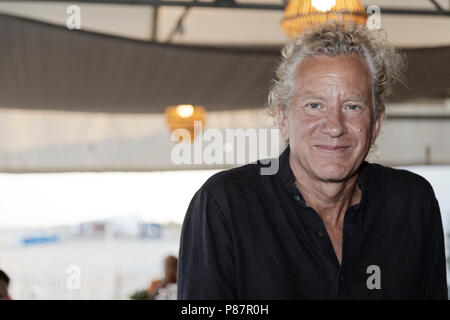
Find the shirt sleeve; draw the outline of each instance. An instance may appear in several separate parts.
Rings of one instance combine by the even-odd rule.
[[[426,300],[430,299],[443,300],[448,300],[448,294],[446,274],[446,261],[444,235],[439,205],[433,193],[431,197],[431,203],[429,207],[429,212],[430,222],[425,226],[424,235],[424,241],[422,249],[422,262],[423,266],[421,276],[419,298]]]
[[[201,299],[210,300],[235,299],[235,273],[232,239],[228,222],[216,201],[206,190],[200,189],[191,201],[183,224],[180,242],[178,278],[178,299],[188,300]]]

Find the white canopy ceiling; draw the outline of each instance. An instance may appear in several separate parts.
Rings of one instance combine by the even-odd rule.
[[[214,8],[190,8],[184,20],[182,34],[178,34],[172,39],[174,43],[205,45],[247,45],[278,46],[284,44],[288,39],[279,25],[284,13],[280,10],[265,10]],[[383,14],[383,8],[418,9],[436,10],[435,6],[428,0],[381,0],[377,1],[363,0],[365,6],[376,4],[381,8],[381,26],[388,32],[390,39],[397,47],[423,47],[442,46],[450,44],[450,18],[446,16],[401,15]],[[147,40],[151,39],[153,20],[153,7],[137,5],[128,5],[85,3],[77,3],[81,9],[81,28],[88,31],[92,31],[134,39]],[[59,25],[66,25],[67,16],[66,9],[73,2],[42,2],[0,1],[0,12],[43,21]],[[163,6],[158,9],[157,32],[157,41],[163,42],[167,41],[184,9],[183,7]],[[241,0],[240,3],[251,3],[282,4],[282,0]],[[442,7],[449,10],[449,3],[445,0],[438,0]]]

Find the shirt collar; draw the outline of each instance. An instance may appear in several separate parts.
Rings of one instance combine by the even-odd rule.
[[[279,170],[277,174],[282,183],[283,186],[288,193],[295,197],[299,197],[299,200],[303,207],[307,207],[304,199],[300,192],[297,188],[295,184],[296,179],[294,173],[293,173],[289,163],[290,148],[289,145],[286,148],[279,157]],[[363,204],[366,200],[368,191],[369,173],[369,162],[363,161],[358,170],[357,183],[360,188],[362,193],[361,200],[358,204],[354,205],[355,209],[359,209]]]

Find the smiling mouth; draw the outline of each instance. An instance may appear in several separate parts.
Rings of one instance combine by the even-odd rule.
[[[315,145],[315,146],[319,151],[327,153],[341,153],[346,151],[349,147],[350,146],[338,146],[320,145]]]

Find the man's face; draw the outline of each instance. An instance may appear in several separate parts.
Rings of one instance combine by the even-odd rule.
[[[315,180],[336,182],[345,180],[356,172],[359,166],[365,158],[380,129],[384,114],[380,115],[375,122],[373,114],[371,80],[369,68],[361,56],[354,54],[334,57],[322,55],[307,57],[299,64],[294,76],[295,87],[287,114],[278,109],[278,121],[282,137],[289,142],[292,159],[295,163],[297,168]]]
[[[1,280],[0,281],[0,300],[7,300],[8,298],[8,286],[6,282]]]

